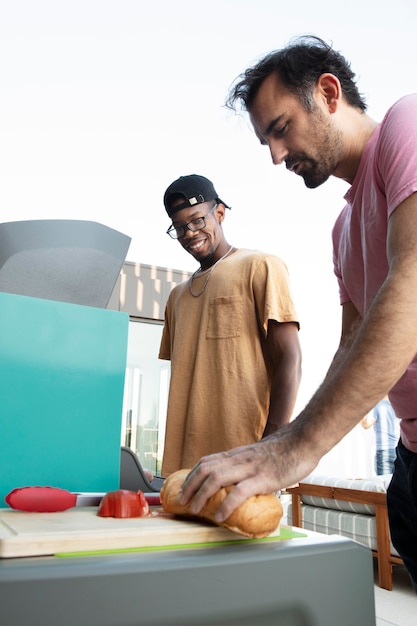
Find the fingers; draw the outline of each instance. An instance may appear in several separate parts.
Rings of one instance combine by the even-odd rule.
[[[249,452],[250,446],[244,446],[224,452],[210,455],[204,457],[196,464],[187,477],[183,485],[181,503],[185,504],[192,498],[198,502],[202,502],[201,508],[207,498],[212,496],[220,488],[235,484],[245,477],[242,471],[242,463],[246,465]],[[202,493],[205,497],[204,502],[201,496]]]
[[[180,501],[183,506],[191,500],[190,509],[193,514],[200,513],[207,501],[211,497],[223,487],[234,486],[218,510],[215,517],[216,522],[221,523],[250,496],[271,493],[277,489],[274,484],[274,472],[265,467],[265,458],[260,449],[259,443],[254,445],[237,448],[227,452],[208,456],[201,459],[188,475],[183,485]]]
[[[199,514],[209,498],[213,496],[223,487],[232,487],[215,514],[215,521],[222,524],[248,497],[256,495],[269,494],[296,483],[312,471],[320,458],[307,437],[300,445],[300,429],[294,428],[294,423],[284,426],[276,432],[257,443],[233,449],[229,451],[204,457],[192,468],[183,485],[180,500],[181,505],[190,504],[190,511],[194,514]],[[297,454],[293,453],[296,446]]]
[[[212,461],[205,462],[204,464],[200,462],[189,474],[183,486],[181,501],[182,504],[193,498],[190,505],[190,512],[194,514],[199,514],[206,504],[207,500],[215,494],[223,487],[234,485],[233,487],[215,514],[215,521],[220,524],[227,519],[245,500],[256,492],[256,486],[251,479],[241,481],[235,484],[236,479],[226,478],[235,474],[235,466],[230,464],[230,459],[220,466],[216,465],[216,469],[210,470]],[[190,490],[193,494],[189,497]]]
[[[216,511],[214,520],[218,523],[222,523],[240,506],[250,497],[256,494],[257,490],[251,478],[250,480],[243,481],[233,487],[226,497],[217,511]]]
[[[221,476],[222,472],[217,468],[221,467],[221,455],[210,455],[212,456],[202,458],[194,467],[188,475],[182,487],[182,494],[180,500],[181,504],[186,505],[192,498],[192,512],[197,514],[201,510],[208,498],[210,497],[223,486]]]

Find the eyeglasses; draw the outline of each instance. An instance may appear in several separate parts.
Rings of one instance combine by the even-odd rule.
[[[171,238],[176,239],[180,238],[185,236],[187,229],[193,232],[200,230],[206,227],[206,223],[205,218],[214,212],[217,206],[217,202],[210,210],[206,215],[196,218],[184,225],[178,226],[171,225],[166,232]]]

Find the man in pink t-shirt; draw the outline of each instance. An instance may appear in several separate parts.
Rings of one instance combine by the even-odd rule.
[[[401,433],[393,477],[388,492],[391,537],[407,568],[417,592],[417,142],[417,95],[406,96],[392,106],[380,124],[366,114],[366,104],[355,83],[355,75],[343,56],[317,37],[305,36],[268,55],[240,76],[230,92],[227,103],[233,109],[237,102],[248,112],[256,135],[261,143],[268,146],[274,164],[285,163],[287,169],[302,177],[307,187],[314,189],[333,176],[346,180],[351,186],[345,197],[346,206],[337,220],[333,233],[335,271],[339,282],[342,311],[342,339],[324,381],[305,408],[295,419],[261,442],[204,458],[192,469],[183,487],[183,504],[192,498],[191,512],[198,513],[209,498],[222,486],[235,485],[216,513],[218,522],[224,521],[248,496],[277,491],[301,480],[314,470],[319,460],[338,442],[387,394],[401,422]]]

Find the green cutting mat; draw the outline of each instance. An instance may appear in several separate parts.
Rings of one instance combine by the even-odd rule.
[[[255,539],[249,539],[245,538],[225,541],[218,541],[202,543],[189,543],[161,546],[131,548],[90,551],[82,551],[67,553],[56,553],[55,556],[62,558],[85,556],[90,556],[106,554],[141,552],[148,552],[185,549],[214,547],[240,544],[257,543],[303,538],[308,536],[304,533],[295,531],[290,527],[280,527],[280,534],[263,538]]]

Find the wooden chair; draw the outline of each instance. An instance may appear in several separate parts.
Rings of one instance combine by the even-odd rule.
[[[380,587],[388,590],[392,590],[392,564],[403,564],[402,558],[391,554],[390,543],[390,537],[386,499],[386,493],[349,489],[305,483],[301,482],[296,486],[287,489],[286,492],[292,495],[292,526],[302,527],[302,495],[315,496],[322,498],[367,504],[375,507],[376,529],[377,550],[372,550],[373,556],[377,559],[378,567],[378,582]]]

